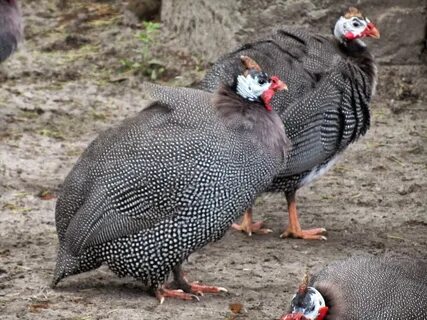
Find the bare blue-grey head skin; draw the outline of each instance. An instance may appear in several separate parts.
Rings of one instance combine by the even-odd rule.
[[[131,276],[139,280],[154,291],[162,302],[166,288],[161,287],[169,275],[173,273],[175,287],[193,294],[191,286],[181,274],[181,265],[192,252],[222,237],[233,221],[252,205],[256,197],[271,181],[283,165],[289,145],[281,118],[273,111],[268,111],[259,95],[268,91],[284,89],[284,85],[272,77],[266,79],[265,91],[247,90],[255,94],[256,101],[250,101],[228,86],[221,86],[215,94],[188,88],[171,88],[145,83],[142,89],[155,100],[135,117],[124,121],[119,127],[108,130],[93,141],[80,158],[64,182],[56,207],[56,224],[59,241],[59,248],[53,286],[65,277],[94,269],[105,263],[119,276]],[[249,78],[245,78],[250,85],[259,86],[260,74],[248,69]],[[243,88],[238,79],[236,85]]]
[[[427,261],[407,257],[387,256],[362,256],[354,257],[341,261],[333,262],[312,277],[309,282],[306,290],[299,289],[292,301],[288,313],[282,316],[279,320],[353,320],[357,319],[370,320],[414,320],[427,319]]]
[[[22,23],[21,12],[18,4],[16,0],[0,0],[0,63],[6,60],[12,53],[16,51],[18,44],[22,38]]]
[[[290,216],[296,217],[296,204],[295,195],[297,190],[327,172],[337,160],[339,156],[348,146],[366,133],[370,125],[370,114],[369,105],[375,90],[377,74],[374,60],[367,47],[361,40],[366,37],[379,38],[379,33],[375,26],[355,8],[351,8],[337,20],[333,36],[323,36],[310,31],[291,27],[278,27],[269,35],[247,44],[220,58],[207,73],[198,88],[212,92],[220,82],[232,83],[235,76],[241,73],[241,68],[236,62],[242,54],[252,56],[266,73],[277,75],[287,83],[289,91],[277,93],[272,105],[283,121],[288,135],[292,143],[292,149],[288,154],[288,161],[280,173],[266,191],[277,192],[284,192],[288,201],[288,211]],[[311,239],[326,239],[323,234],[326,229],[320,228],[306,232],[292,223],[281,236]]]

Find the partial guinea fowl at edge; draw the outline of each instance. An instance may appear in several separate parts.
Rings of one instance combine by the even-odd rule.
[[[366,37],[379,38],[379,32],[371,21],[354,8],[350,8],[336,23],[333,38],[310,33],[309,31],[289,27],[276,29],[270,36],[245,45],[233,52],[224,56],[217,61],[202,81],[199,88],[212,92],[219,82],[231,83],[233,78],[242,71],[236,62],[243,53],[254,58],[267,73],[276,74],[288,84],[289,91],[277,94],[272,104],[284,123],[287,134],[292,144],[286,164],[265,191],[270,192],[284,192],[288,203],[288,226],[281,236],[308,239],[326,239],[324,235],[326,230],[322,228],[303,230],[300,225],[297,213],[296,194],[298,189],[308,184],[328,171],[336,162],[341,154],[348,146],[366,133],[370,124],[369,104],[374,93],[376,84],[376,67],[373,57],[361,39]],[[272,232],[262,228],[262,222],[252,222],[252,210],[249,209],[240,225],[235,223],[232,227],[250,234]]]
[[[52,287],[56,286],[61,279],[97,268],[104,262],[118,276],[130,276],[142,282],[162,303],[167,296],[192,301],[200,293],[225,291],[224,288],[187,282],[180,265],[196,250],[221,238],[233,223],[254,201],[259,193],[267,187],[283,165],[289,145],[281,119],[269,106],[273,93],[285,89],[285,84],[275,76],[269,78],[249,57],[241,57],[245,70],[244,75],[239,75],[231,88],[223,86],[214,94],[199,90],[186,88],[171,88],[145,83],[142,89],[157,100],[133,118],[126,120],[121,126],[106,131],[90,144],[67,177],[58,198],[55,217],[59,243],[57,262]],[[170,272],[174,282],[165,284]]]
[[[18,4],[16,0],[0,0],[0,63],[6,60],[17,48],[18,44],[22,38],[22,23],[21,12]]]
[[[289,313],[281,317],[280,320],[402,320],[418,320],[427,319],[427,262],[407,257],[400,257],[387,255],[378,257],[371,256],[353,257],[346,260],[332,263],[313,276],[310,280],[306,277],[292,300]]]

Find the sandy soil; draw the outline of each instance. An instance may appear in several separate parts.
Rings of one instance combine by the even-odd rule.
[[[138,86],[142,78],[132,72],[123,72],[122,59],[134,59],[140,55],[142,44],[135,37],[140,29],[124,25],[119,8],[105,3],[86,5],[89,9],[81,10],[80,1],[73,1],[73,6],[60,12],[51,1],[26,1],[24,8],[26,19],[26,42],[17,54],[0,68],[0,319],[150,319],[277,319],[287,308],[287,304],[305,270],[321,266],[332,260],[365,253],[379,254],[391,251],[427,259],[427,174],[427,110],[425,96],[425,66],[382,66],[377,96],[372,106],[372,127],[368,134],[343,155],[341,161],[324,178],[298,193],[299,207],[303,226],[322,226],[328,228],[328,241],[320,242],[280,239],[279,235],[284,227],[286,203],[282,195],[267,195],[260,198],[255,209],[256,218],[265,219],[268,227],[275,229],[271,235],[251,237],[231,231],[220,241],[192,255],[185,266],[189,278],[227,287],[230,294],[204,296],[199,303],[168,300],[162,305],[141,290],[141,286],[131,279],[119,279],[105,268],[64,280],[56,291],[49,288],[55,261],[57,242],[54,223],[54,196],[66,175],[87,145],[99,132],[138,112],[143,98]],[[168,83],[188,85],[202,77],[200,61],[182,53],[164,63],[168,70],[164,78]],[[159,46],[153,51],[156,56],[168,56],[169,51]],[[243,304],[240,314],[231,313],[231,304]]]

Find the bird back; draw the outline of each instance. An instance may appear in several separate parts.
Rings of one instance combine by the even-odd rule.
[[[357,319],[372,320],[392,320],[396,319],[414,320],[427,319],[427,262],[407,258],[387,256],[383,257],[354,257],[344,261],[332,263],[312,278],[309,284],[321,292],[327,303],[332,304],[331,313],[327,319],[353,320]]]

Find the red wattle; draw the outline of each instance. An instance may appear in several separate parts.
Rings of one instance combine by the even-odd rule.
[[[272,111],[272,107],[270,104],[270,102],[275,93],[273,89],[267,89],[261,96],[262,99],[264,103],[265,109],[268,111]]]
[[[346,33],[345,34],[345,38],[348,40],[353,40],[357,38],[352,32],[348,32]]]
[[[280,320],[307,320],[304,316],[304,314],[300,312],[298,313],[294,313],[285,315],[280,318]]]
[[[319,310],[318,315],[316,319],[317,320],[323,320],[326,316],[328,312],[329,308],[327,307],[321,307]]]

